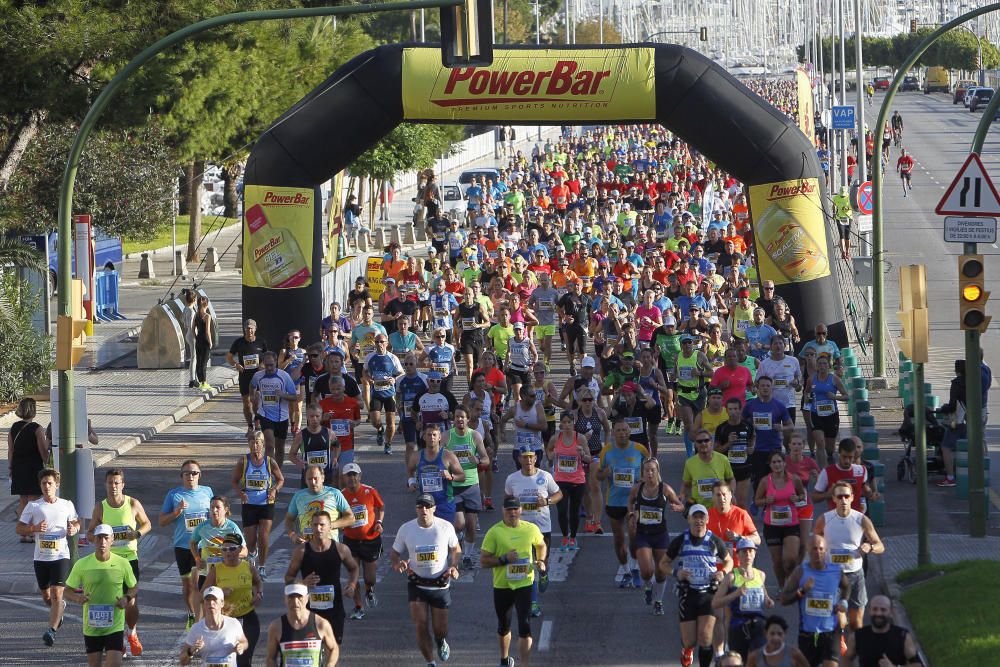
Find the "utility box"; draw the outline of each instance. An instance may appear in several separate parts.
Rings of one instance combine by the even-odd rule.
[[[855,284],[861,287],[873,287],[873,262],[871,257],[853,257],[852,261]]]

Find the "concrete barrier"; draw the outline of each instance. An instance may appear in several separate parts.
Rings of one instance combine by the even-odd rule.
[[[149,253],[145,252],[141,254],[140,264],[138,274],[138,279],[150,279],[155,278],[155,271]]]
[[[187,277],[188,273],[186,263],[185,251],[177,250],[175,255],[172,275],[183,277]]]
[[[243,266],[243,244],[241,243],[237,245],[237,249],[235,255],[234,268],[237,269],[242,270]]]
[[[218,272],[221,270],[220,261],[217,248],[213,246],[209,246],[206,251],[204,262],[204,270],[207,272]]]

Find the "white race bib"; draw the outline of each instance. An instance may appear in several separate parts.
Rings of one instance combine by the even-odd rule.
[[[427,493],[433,493],[443,491],[443,479],[440,471],[431,471],[429,472],[422,472],[420,475],[422,492]]]
[[[91,628],[111,628],[114,624],[114,614],[115,605],[111,604],[88,604],[87,618],[88,624]]]
[[[253,354],[255,355],[247,355],[243,357],[243,361],[242,366],[247,370],[254,370],[258,368],[259,364],[259,355]]]
[[[527,578],[531,568],[531,565],[528,558],[519,558],[512,562],[508,563],[506,572],[507,580],[509,581],[521,581]]]
[[[325,586],[314,586],[310,593],[310,608],[314,610],[323,610],[332,609],[336,595],[335,590],[335,586],[331,585]]]
[[[739,610],[742,612],[758,612],[763,610],[765,599],[764,588],[747,588],[746,592],[740,595]]]
[[[713,495],[713,489],[714,485],[718,480],[718,478],[706,478],[697,480],[697,487],[699,496],[706,499],[711,499]]]
[[[776,526],[782,526],[791,525],[792,521],[792,516],[791,507],[788,505],[773,505],[770,511],[771,521],[771,525]]]
[[[833,595],[810,591],[805,598],[804,609],[806,614],[810,616],[826,618],[832,615],[834,607]]]
[[[626,417],[624,420],[629,427],[630,435],[637,435],[643,433],[644,431],[641,417]]]
[[[334,435],[338,437],[345,437],[350,435],[351,431],[350,420],[340,419],[331,420],[331,429]]]
[[[769,412],[752,412],[752,422],[755,429],[758,430],[768,431],[772,430],[772,414]]]
[[[745,464],[748,458],[747,454],[748,446],[746,443],[735,443],[730,446],[728,453],[728,457],[731,464]]]
[[[204,510],[200,511],[185,511],[183,514],[187,532],[191,533],[202,523],[207,519],[208,510]]]
[[[663,509],[656,507],[646,507],[640,506],[638,516],[638,523],[644,525],[660,525],[663,520]]]
[[[829,400],[816,400],[814,403],[817,415],[823,417],[830,416],[835,413],[835,405],[833,401]]]
[[[54,556],[58,555],[64,543],[65,538],[58,534],[50,533],[43,533],[38,541],[39,551],[40,555],[47,556]]]
[[[569,474],[577,472],[579,460],[577,456],[563,455],[559,455],[557,459],[557,470],[561,473]]]
[[[307,465],[317,465],[325,468],[328,464],[329,456],[327,450],[316,450],[314,451],[309,451],[306,455]],[[249,479],[248,484],[249,486]]]
[[[358,504],[350,506],[354,517],[354,522],[349,526],[352,528],[361,528],[367,525],[368,521],[368,507],[362,504]]]
[[[631,468],[615,468],[613,471],[613,486],[620,488],[631,488],[634,484],[635,471]]]

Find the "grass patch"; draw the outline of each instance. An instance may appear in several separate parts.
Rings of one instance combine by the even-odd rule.
[[[128,254],[152,250],[164,247],[170,246],[172,242],[172,226],[168,225],[159,231],[157,235],[147,241],[123,241],[123,253]],[[220,216],[204,215],[202,219],[202,237],[215,233],[220,229],[231,225],[240,222],[240,218],[228,218]],[[178,245],[187,244],[190,225],[190,216],[186,215],[177,216],[176,235]]]
[[[1000,578],[1000,561],[973,560],[947,565],[936,565],[903,572],[911,580],[931,570],[945,571],[943,575],[905,590],[902,600],[917,636],[931,663],[935,665],[993,665],[1000,649],[1000,628],[997,624],[996,603],[983,587]]]

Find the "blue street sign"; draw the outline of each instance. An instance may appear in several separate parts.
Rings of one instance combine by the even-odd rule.
[[[855,106],[834,106],[832,109],[832,129],[837,130],[847,130],[854,129],[856,125],[855,114]]]

